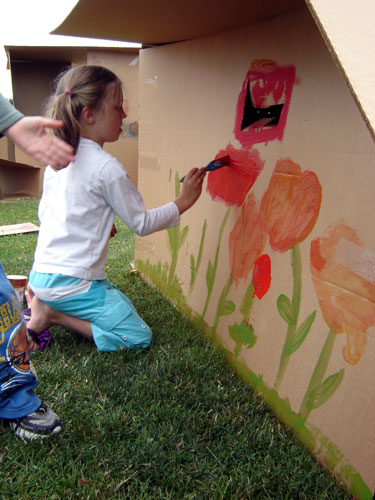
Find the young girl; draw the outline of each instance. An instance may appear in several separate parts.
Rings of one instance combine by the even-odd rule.
[[[61,76],[49,105],[53,112],[53,118],[64,121],[64,126],[53,133],[74,147],[75,159],[64,169],[57,172],[48,167],[45,172],[43,193],[39,208],[40,228],[34,262],[29,281],[32,314],[27,328],[38,343],[38,334],[53,325],[61,325],[73,330],[94,341],[100,351],[113,351],[122,347],[127,349],[149,347],[152,338],[151,330],[139,316],[129,298],[107,280],[104,269],[115,213],[137,234],[142,236],[176,225],[181,214],[193,205],[200,196],[205,173],[204,169],[192,169],[187,175],[178,198],[158,208],[146,210],[142,197],[133,185],[120,162],[103,150],[103,143],[117,141],[121,132],[122,121],[126,116],[123,107],[122,85],[117,76],[109,70],[102,67],[85,65],[72,68]]]

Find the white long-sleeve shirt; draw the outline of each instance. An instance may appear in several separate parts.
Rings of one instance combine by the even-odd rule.
[[[146,235],[176,225],[179,220],[179,211],[174,201],[150,210],[146,210],[142,197],[130,180],[121,163],[104,150],[94,141],[87,139],[81,139],[75,161],[65,168],[57,172],[49,167],[45,170],[43,193],[39,207],[40,229],[33,267],[35,271],[45,273],[57,273],[89,280],[106,278],[104,269],[108,250],[108,241],[114,218],[116,213],[137,235]]]

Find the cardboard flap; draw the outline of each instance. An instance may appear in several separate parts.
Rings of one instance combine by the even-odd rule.
[[[375,67],[374,63],[375,39],[374,21],[375,17],[375,2],[371,0],[359,0],[355,2],[343,2],[339,0],[305,0],[308,6],[336,63],[341,70],[354,97],[374,138],[375,138],[375,97],[374,93],[375,83]]]
[[[222,0],[207,0],[203,3],[199,0],[192,0],[188,2],[181,0],[165,0],[161,2],[146,0],[142,2],[136,2],[112,0],[80,0],[70,14],[53,33],[58,34],[102,38],[135,42],[152,45],[161,44],[206,36],[249,24],[305,6],[305,0],[253,0],[249,1],[235,0],[229,2]]]

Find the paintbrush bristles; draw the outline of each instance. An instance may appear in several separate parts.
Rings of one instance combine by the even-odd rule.
[[[206,171],[211,171],[220,168],[220,167],[229,165],[229,161],[230,161],[229,155],[226,155],[213,161],[208,164],[205,168]]]
[[[224,166],[229,166],[230,159],[229,155],[226,155],[222,157],[212,161],[205,167],[205,171],[213,171],[220,168]],[[185,176],[183,176],[180,180],[180,182],[184,182]]]

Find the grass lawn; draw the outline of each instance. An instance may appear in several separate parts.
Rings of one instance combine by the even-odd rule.
[[[153,330],[154,338],[150,349],[136,352],[99,353],[93,344],[74,333],[59,327],[53,328],[53,344],[49,350],[31,355],[39,377],[38,395],[58,413],[63,423],[63,431],[58,435],[45,441],[25,443],[13,435],[5,425],[0,425],[0,500],[137,499],[274,499],[286,500],[347,499],[351,498],[266,407],[265,403],[246,386],[227,364],[220,351],[216,349],[169,304],[158,291],[149,287],[137,273],[129,273],[134,249],[134,237],[124,224],[116,220],[118,234],[110,241],[110,256],[107,263],[108,278],[131,298],[141,315]],[[31,268],[37,233],[0,237],[0,259],[7,274],[28,274]],[[1,225],[28,222],[37,223],[37,198],[0,203]]]

